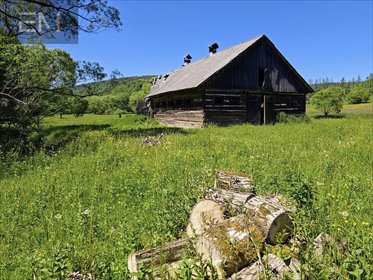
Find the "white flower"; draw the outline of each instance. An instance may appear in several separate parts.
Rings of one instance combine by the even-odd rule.
[[[81,214],[85,215],[89,215],[90,212],[89,209],[87,209]]]
[[[324,184],[322,182],[318,182],[317,180],[316,185],[318,186],[322,186]]]
[[[62,218],[62,215],[58,213],[58,215],[57,213],[54,217],[59,220],[60,219]]]
[[[341,214],[342,216],[347,217],[349,215],[347,211],[343,211]]]

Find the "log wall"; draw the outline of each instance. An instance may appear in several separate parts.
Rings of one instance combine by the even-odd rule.
[[[154,117],[162,124],[175,127],[190,128],[196,128],[203,127],[204,121],[204,113],[202,109],[198,110],[169,110],[162,112],[158,112],[154,114]]]
[[[213,91],[209,91],[204,94],[205,123],[214,123],[224,125],[235,123],[242,123],[247,121],[247,95],[243,93],[216,92]]]

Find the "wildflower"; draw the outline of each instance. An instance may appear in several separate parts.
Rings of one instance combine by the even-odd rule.
[[[342,216],[347,217],[349,215],[347,211],[343,211],[341,214]]]
[[[62,218],[62,215],[58,213],[58,215],[57,213],[54,217],[59,220],[60,219]]]
[[[362,222],[362,225],[369,225],[369,223],[367,222]]]
[[[89,209],[87,209],[81,214],[85,215],[89,215],[90,212]]]
[[[318,182],[317,180],[316,185],[318,186],[322,186],[324,184],[322,182]]]

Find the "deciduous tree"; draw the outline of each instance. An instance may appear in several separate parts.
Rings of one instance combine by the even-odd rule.
[[[315,108],[320,110],[326,118],[330,113],[334,112],[338,114],[339,114],[342,109],[343,105],[343,89],[338,87],[332,86],[330,86],[319,91],[312,96],[312,102],[315,106]]]

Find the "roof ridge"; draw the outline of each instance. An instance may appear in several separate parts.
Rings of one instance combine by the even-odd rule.
[[[152,87],[148,97],[168,92],[197,87],[204,82],[210,77],[230,63],[238,56],[249,48],[260,39],[267,36],[262,34],[232,46],[214,54],[207,56],[176,69],[172,70],[169,74],[166,79],[158,79]]]
[[[183,68],[206,59],[210,58],[210,57],[218,55],[229,50],[233,48],[235,48],[249,42],[250,41],[258,40],[263,37],[266,37],[265,34],[260,34],[262,35],[259,35],[250,39],[246,40],[242,42],[229,47],[224,49],[220,51],[219,51],[211,56],[209,55],[201,58],[201,59],[191,62],[188,64],[182,67],[180,67],[171,71],[172,72],[174,72],[178,70],[183,69]]]

